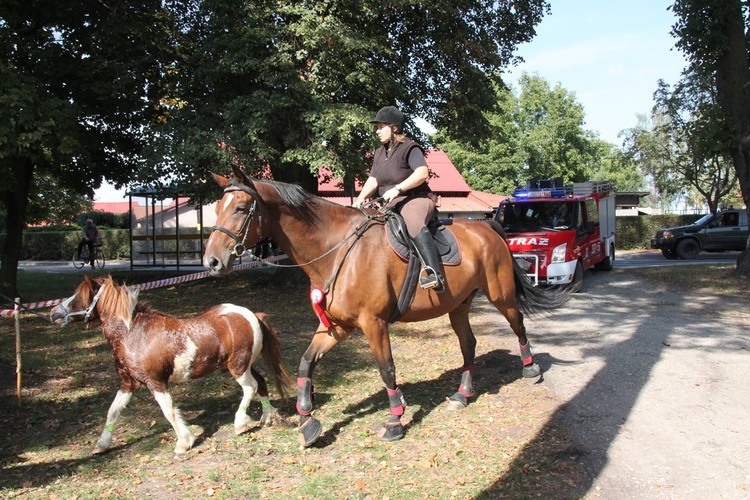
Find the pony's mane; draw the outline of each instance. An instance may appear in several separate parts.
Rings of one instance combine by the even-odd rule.
[[[123,321],[129,326],[137,303],[138,292],[124,285],[116,285],[113,281],[111,277],[106,277],[101,280],[102,293],[97,304],[97,308],[100,313],[105,312],[110,318]]]

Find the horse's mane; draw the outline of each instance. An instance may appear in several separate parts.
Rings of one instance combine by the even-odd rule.
[[[282,200],[292,211],[295,217],[309,223],[314,223],[320,220],[319,214],[317,210],[322,202],[326,202],[323,199],[310,193],[298,185],[275,181],[254,179],[253,182],[265,184],[273,188],[278,194]]]
[[[97,306],[101,317],[103,312],[111,319],[124,321],[129,328],[137,304],[138,296],[138,291],[124,285],[116,285],[110,276],[98,280],[102,290]],[[90,294],[93,291],[89,290]]]

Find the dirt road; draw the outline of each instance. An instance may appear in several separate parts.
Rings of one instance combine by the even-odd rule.
[[[747,298],[674,290],[646,278],[635,279],[633,270],[617,269],[611,272],[586,273],[584,293],[578,294],[560,314],[526,321],[537,359],[544,370],[543,383],[561,403],[547,425],[566,427],[575,438],[574,453],[586,472],[579,491],[585,498],[750,498],[750,396],[744,371],[750,366],[750,305]],[[484,301],[476,304],[490,315],[495,314]],[[686,266],[684,272],[698,272],[700,267]]]

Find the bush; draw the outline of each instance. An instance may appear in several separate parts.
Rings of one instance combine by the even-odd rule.
[[[650,242],[657,230],[662,228],[679,226],[691,224],[700,218],[703,215],[654,215],[650,216],[625,216],[616,218],[616,232],[617,248],[621,250],[651,249]]]
[[[41,231],[36,230],[24,232],[20,260],[70,260],[73,251],[77,246],[81,238],[80,230],[74,231]],[[129,231],[121,229],[100,229],[103,243],[103,249],[107,259],[126,259],[130,257]],[[5,236],[4,234],[0,236],[0,243],[4,243]]]

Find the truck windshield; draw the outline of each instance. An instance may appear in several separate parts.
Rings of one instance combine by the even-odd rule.
[[[707,222],[714,217],[714,214],[710,213],[705,215],[693,223],[691,224],[694,225],[701,225]]]
[[[546,230],[566,230],[573,227],[573,216],[576,206],[575,202],[552,201],[546,202],[512,202],[502,204],[498,215],[498,220],[507,232],[520,232]]]

